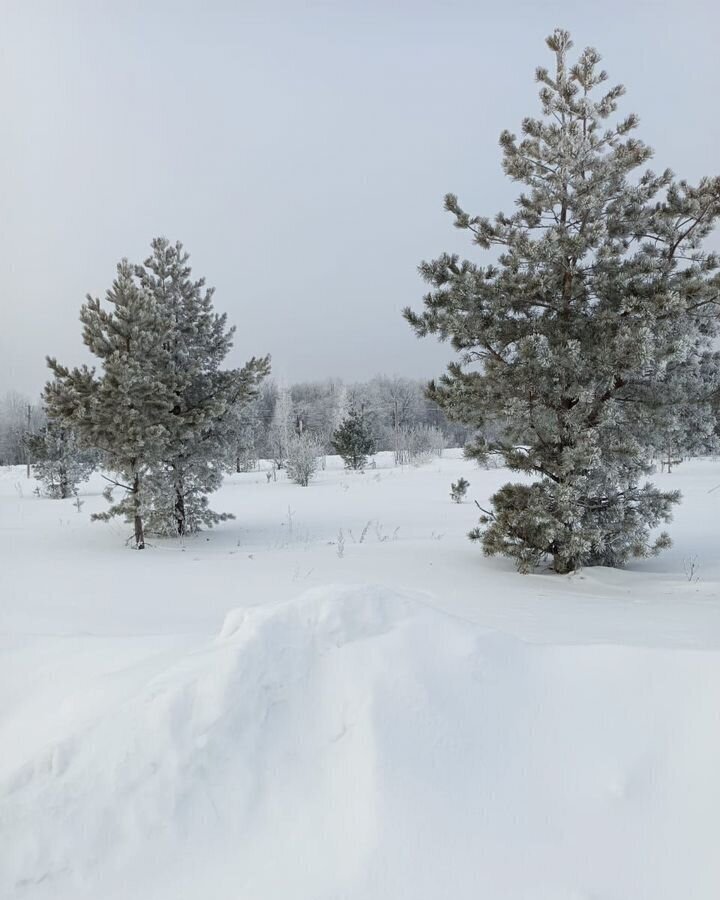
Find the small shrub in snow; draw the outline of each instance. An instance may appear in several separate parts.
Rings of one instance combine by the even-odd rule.
[[[470,484],[465,478],[460,477],[457,482],[451,483],[451,499],[456,503],[461,503],[465,497]]]
[[[698,582],[699,580],[698,569],[699,567],[697,555],[690,558],[685,558],[683,561],[685,576],[689,582]]]
[[[308,486],[318,467],[321,449],[315,438],[307,434],[292,436],[288,442],[286,468],[289,478],[294,482],[302,486]]]

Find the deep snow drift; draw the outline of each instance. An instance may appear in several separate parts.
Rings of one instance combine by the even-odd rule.
[[[294,601],[229,613],[218,639],[174,661],[141,682],[124,672],[125,687],[101,713],[83,721],[84,694],[76,696],[77,727],[6,779],[0,826],[3,837],[3,896],[66,897],[239,898],[336,898],[619,897],[633,884],[633,897],[697,897],[711,878],[720,879],[717,839],[720,660],[715,654],[617,648],[534,648],[430,609],[422,601],[380,588],[312,589]]]
[[[438,900],[641,900],[714,899],[720,894],[720,672],[717,556],[697,511],[714,504],[720,464],[693,462],[672,477],[694,506],[679,513],[674,552],[625,572],[594,570],[569,578],[518,575],[503,561],[487,561],[463,536],[475,516],[469,503],[457,507],[447,499],[448,475],[466,474],[480,503],[506,473],[482,472],[453,457],[420,469],[353,476],[329,468],[311,488],[266,483],[263,473],[232,477],[217,500],[221,509],[237,498],[239,519],[180,548],[163,543],[141,555],[123,548],[118,530],[89,522],[69,504],[29,496],[15,471],[0,482],[0,524],[4,539],[0,676],[0,896],[22,900],[276,900]],[[93,486],[85,496],[91,511],[102,506]],[[376,517],[361,542],[362,522],[372,508]],[[347,538],[341,554],[336,541],[340,527]]]

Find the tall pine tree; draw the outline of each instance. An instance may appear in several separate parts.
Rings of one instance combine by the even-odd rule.
[[[678,492],[664,492],[641,479],[651,471],[650,454],[671,439],[689,450],[705,444],[714,427],[711,403],[718,387],[718,360],[711,343],[718,330],[718,259],[701,249],[720,212],[720,178],[702,179],[695,188],[671,174],[642,170],[652,151],[632,134],[639,120],[633,115],[611,124],[623,87],[602,88],[607,76],[594,49],[585,49],[573,63],[567,58],[572,45],[568,32],[558,30],[546,41],[555,58],[555,70],[537,69],[542,117],[524,119],[521,139],[506,131],[500,137],[505,174],[523,186],[514,213],[492,219],[467,214],[451,194],[444,204],[478,247],[492,254],[486,266],[445,254],[419,268],[430,287],[423,314],[404,312],[417,334],[449,338],[460,357],[428,392],[450,416],[478,430],[466,452],[480,461],[496,453],[508,467],[538,479],[502,486],[472,537],[481,539],[486,553],[509,555],[525,570],[549,555],[557,572],[567,572],[585,564],[619,565],[631,557],[652,554],[670,542],[665,534],[653,542],[649,530],[669,517]]]

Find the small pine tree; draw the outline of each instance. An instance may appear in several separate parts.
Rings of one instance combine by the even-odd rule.
[[[342,458],[346,468],[354,470],[362,470],[367,464],[367,457],[374,452],[374,442],[361,411],[352,408],[333,434],[331,443],[333,448]]]
[[[536,483],[507,484],[492,497],[492,507],[471,536],[481,539],[485,553],[509,555],[524,570],[548,556],[560,574],[584,565],[620,565],[630,558],[650,555],[669,545],[667,534],[653,541],[650,530],[669,519],[679,492],[662,491],[641,479],[652,470],[651,455],[672,436],[682,450],[706,444],[715,424],[711,404],[720,380],[720,371],[713,341],[718,332],[718,256],[701,250],[720,213],[720,178],[702,179],[695,188],[668,172],[637,171],[651,158],[651,149],[630,134],[639,123],[635,115],[610,124],[624,90],[621,85],[597,93],[607,78],[594,48],[585,49],[573,63],[567,59],[572,45],[568,32],[557,30],[546,41],[554,56],[554,72],[538,68],[542,117],[524,119],[521,139],[506,131],[501,137],[504,173],[524,186],[512,215],[499,214],[493,219],[467,214],[451,194],[444,204],[478,247],[494,254],[486,266],[445,254],[420,268],[430,287],[421,316],[407,309],[404,314],[419,336],[449,337],[460,357],[428,392],[449,416],[476,429],[477,436],[466,451],[481,463],[496,453],[508,468],[537,477]]]
[[[66,499],[76,494],[79,484],[87,480],[95,469],[97,461],[97,453],[81,447],[72,431],[51,420],[37,433],[29,437],[27,442],[33,461],[32,467],[34,475],[42,484],[47,496],[57,499]]]
[[[286,468],[288,476],[291,480],[301,486],[308,486],[319,466],[319,456],[321,452],[321,448],[313,436],[306,432],[302,434],[293,434],[289,439],[287,450]]]
[[[457,482],[451,483],[451,492],[450,494],[451,498],[455,503],[459,503],[463,502],[470,484],[464,477],[460,477]]]
[[[106,520],[114,516],[123,516],[133,524],[136,549],[145,548],[145,517],[149,507],[146,479],[153,466],[158,464],[168,439],[165,423],[175,401],[159,376],[169,335],[168,322],[151,297],[135,283],[133,269],[126,259],[117,266],[117,276],[106,296],[110,309],[106,310],[98,300],[89,296],[81,309],[84,343],[100,361],[101,373],[84,366],[70,370],[49,356],[48,365],[56,377],[45,386],[44,398],[50,418],[74,433],[82,447],[100,449],[110,470],[117,474],[104,494],[112,506],[107,512],[93,515],[93,519]],[[124,491],[122,499],[115,503],[111,492],[116,487]]]

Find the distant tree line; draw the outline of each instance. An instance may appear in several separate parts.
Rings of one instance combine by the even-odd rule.
[[[268,379],[261,385],[257,397],[245,406],[238,418],[235,464],[237,472],[255,468],[259,459],[273,459],[280,468],[284,467],[289,445],[294,436],[311,435],[319,454],[332,454],[337,452],[334,442],[337,430],[350,414],[360,418],[372,441],[373,451],[393,451],[398,463],[412,462],[417,455],[416,448],[426,447],[430,453],[452,446],[463,446],[471,431],[463,424],[450,422],[441,408],[426,396],[427,382],[417,379],[379,375],[366,382],[345,384],[337,379],[297,383],[286,387]]]
[[[401,463],[412,451],[413,440],[420,434],[435,430],[434,440],[441,439],[444,447],[462,447],[473,431],[465,425],[449,420],[443,410],[426,395],[427,382],[419,379],[378,375],[367,381],[347,384],[333,378],[309,382],[298,382],[285,388],[268,377],[262,382],[255,398],[236,410],[231,445],[228,449],[227,463],[230,470],[243,471],[254,468],[259,460],[281,458],[283,439],[296,434],[310,433],[315,440],[321,454],[337,453],[333,445],[334,434],[347,415],[354,410],[361,417],[372,438],[374,452],[384,451],[397,452]],[[17,392],[10,392],[0,400],[0,465],[23,465],[28,461],[28,436],[37,436],[48,420],[42,398],[31,398]],[[37,441],[29,454],[31,462],[37,462]]]

